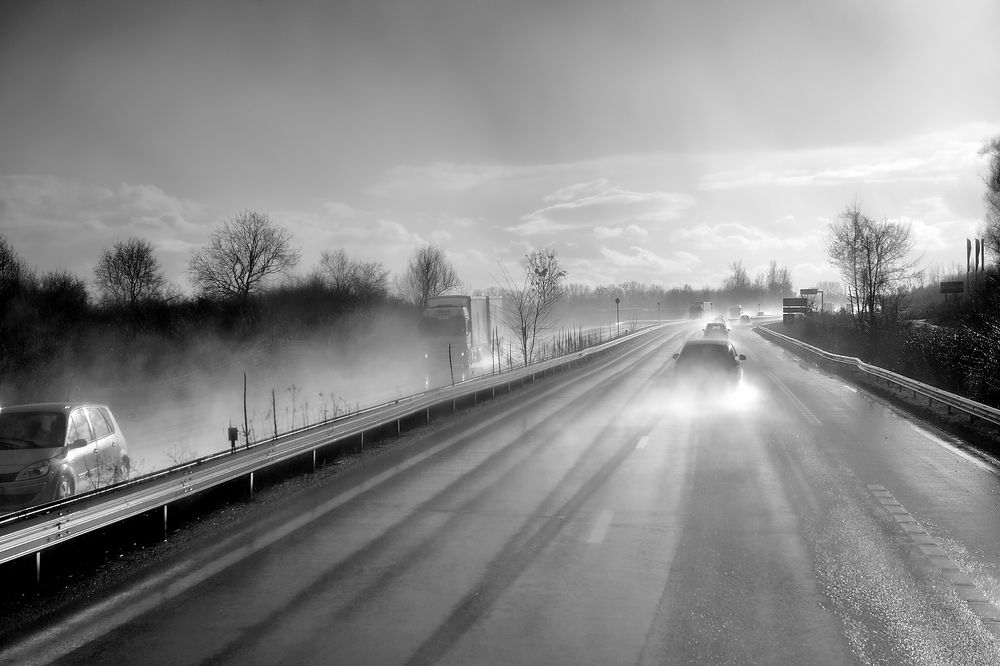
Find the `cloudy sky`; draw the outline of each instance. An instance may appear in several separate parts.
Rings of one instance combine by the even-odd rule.
[[[300,274],[313,269],[322,251],[339,249],[399,272],[415,246],[435,242],[445,249],[469,287],[484,287],[533,246],[556,248],[574,282],[597,284],[630,280],[673,286],[719,286],[734,259],[756,274],[772,259],[791,268],[797,288],[836,277],[824,252],[825,225],[855,199],[870,216],[910,222],[926,267],[965,265],[965,238],[974,234],[983,217],[982,143],[1000,132],[1000,3],[993,0],[683,2],[671,1],[334,0],[329,2],[181,2],[0,0],[0,231],[39,272],[67,269],[89,279],[100,250],[132,235],[150,240],[170,279],[187,290],[187,259],[221,221],[247,208],[264,212],[291,231],[303,254]]]

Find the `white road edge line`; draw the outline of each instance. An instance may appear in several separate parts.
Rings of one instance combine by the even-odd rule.
[[[647,445],[649,440],[649,436],[644,436],[639,439],[635,449],[644,449]]]
[[[991,473],[995,475],[1000,475],[1000,461],[987,456],[989,462],[982,459],[965,451],[956,445],[930,432],[916,424],[908,422],[911,428],[928,440],[971,463],[983,470]]]
[[[614,515],[613,510],[605,509],[599,512],[592,528],[586,540],[588,544],[599,544],[603,542]]]

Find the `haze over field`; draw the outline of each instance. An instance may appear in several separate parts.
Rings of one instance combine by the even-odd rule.
[[[187,290],[185,270],[192,249],[203,246],[216,225],[245,207],[260,210],[291,231],[303,252],[300,272],[315,267],[322,251],[339,249],[399,272],[415,245],[439,243],[471,288],[492,286],[500,264],[513,267],[528,247],[556,248],[572,281],[593,284],[633,280],[670,286],[720,284],[734,259],[758,274],[772,257],[791,269],[797,288],[837,278],[822,245],[826,223],[856,198],[872,216],[910,221],[925,265],[964,265],[965,242],[982,221],[982,160],[976,153],[986,139],[1000,133],[999,5],[991,0],[808,3],[630,2],[284,2],[146,3],[101,1],[7,2],[0,7],[0,229],[29,265],[43,271],[67,269],[89,280],[101,250],[130,235],[149,239],[170,280]]]

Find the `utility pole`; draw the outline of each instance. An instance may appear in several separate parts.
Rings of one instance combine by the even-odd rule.
[[[616,322],[618,335],[620,335],[620,317],[619,310],[620,298],[616,297],[615,299],[616,309]]]

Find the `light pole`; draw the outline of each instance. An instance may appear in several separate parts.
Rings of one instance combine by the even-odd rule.
[[[615,299],[616,307],[616,323],[617,327],[618,335],[620,335],[620,317],[619,310],[620,298],[616,297]]]
[[[661,320],[660,313],[660,302],[657,302],[657,320],[659,324]]]

